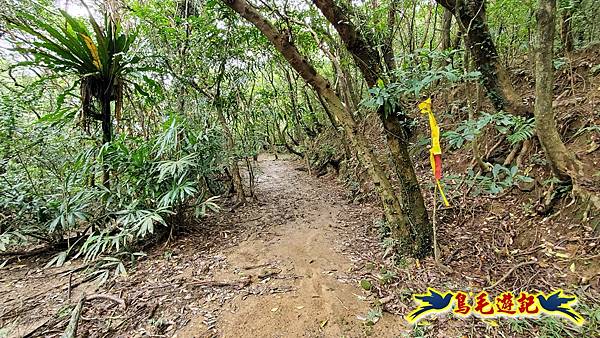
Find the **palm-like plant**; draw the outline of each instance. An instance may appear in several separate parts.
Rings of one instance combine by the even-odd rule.
[[[78,75],[80,86],[80,96],[82,103],[82,114],[85,128],[89,130],[90,121],[95,120],[101,121],[104,145],[112,140],[112,125],[111,102],[115,102],[115,117],[120,120],[123,98],[123,88],[126,75],[139,69],[135,66],[142,60],[138,57],[131,55],[130,50],[136,37],[136,33],[129,34],[123,31],[120,25],[105,15],[102,28],[90,13],[88,20],[94,34],[92,35],[82,20],[73,17],[64,11],[60,11],[64,24],[47,22],[27,12],[21,11],[16,18],[7,18],[8,22],[18,29],[32,36],[32,40],[22,40],[26,47],[16,47],[17,51],[34,56],[34,61],[22,63],[28,65],[34,64],[43,66],[59,73]],[[104,183],[108,186],[108,171],[104,171]]]

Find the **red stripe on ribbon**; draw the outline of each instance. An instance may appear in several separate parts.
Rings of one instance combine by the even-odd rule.
[[[441,160],[442,162],[441,155],[442,154],[434,154],[435,170],[435,172],[434,172],[436,180],[440,180],[442,177],[442,165]]]

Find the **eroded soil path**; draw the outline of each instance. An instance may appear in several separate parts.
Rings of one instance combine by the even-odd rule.
[[[281,224],[269,227],[269,236],[257,232],[244,241],[224,252],[228,267],[216,273],[217,279],[230,280],[249,278],[255,283],[269,285],[269,292],[256,295],[242,292],[225,304],[217,325],[219,335],[226,337],[362,337],[367,335],[389,337],[398,336],[403,329],[402,318],[387,314],[373,327],[368,327],[363,320],[371,309],[364,290],[347,276],[353,264],[341,251],[347,229],[340,225],[340,218],[348,207],[361,207],[357,205],[348,206],[343,196],[343,191],[331,181],[309,177],[295,162],[268,160],[262,160],[260,164],[261,173],[258,180],[257,193],[262,203],[257,216],[265,220],[282,219]],[[196,319],[178,333],[178,337],[198,337],[203,325],[197,325],[200,320]]]

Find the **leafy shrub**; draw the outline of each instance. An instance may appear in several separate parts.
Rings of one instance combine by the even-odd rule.
[[[192,212],[198,218],[219,207],[215,204],[217,196],[211,196],[204,181],[220,173],[223,164],[219,158],[222,141],[220,133],[215,129],[199,130],[174,114],[164,122],[162,131],[149,140],[122,136],[99,149],[90,145],[68,161],[64,161],[59,172],[70,172],[62,184],[58,184],[60,177],[50,175],[51,168],[28,163],[23,167],[14,159],[3,160],[9,165],[0,182],[0,207],[9,217],[0,221],[0,227],[5,230],[0,236],[0,250],[29,236],[53,242],[57,242],[70,237],[75,233],[88,233],[85,237],[81,237],[53,259],[50,263],[60,265],[70,256],[94,260],[108,253],[128,252],[134,250],[136,241],[156,233],[156,227],[178,226],[182,216]],[[107,164],[113,174],[111,190],[96,185],[95,168]],[[53,142],[48,142],[33,156],[43,156]],[[46,175],[51,178],[48,183],[35,188],[39,178]],[[30,180],[25,179],[24,169],[38,173]],[[17,200],[10,196],[21,196]]]
[[[482,176],[474,173],[473,169],[469,169],[467,173],[467,181],[476,186],[476,189],[473,189],[473,194],[476,196],[483,192],[493,195],[499,194],[521,182],[526,183],[533,182],[533,178],[518,174],[518,169],[516,165],[509,168],[496,163],[492,169],[491,176]]]
[[[465,143],[473,141],[477,136],[481,134],[486,127],[492,126],[500,133],[506,136],[507,140],[512,144],[515,144],[524,141],[533,137],[535,133],[534,118],[527,119],[523,117],[513,115],[503,112],[498,112],[493,114],[482,112],[480,117],[476,120],[468,120],[464,121],[454,130],[447,131],[443,133],[443,137],[447,140],[451,148],[457,149],[462,147]]]

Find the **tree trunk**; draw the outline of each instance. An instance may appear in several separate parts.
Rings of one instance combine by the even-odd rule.
[[[556,0],[539,0],[539,7],[537,15],[538,27],[535,77],[536,75],[536,83],[535,92],[536,96],[534,113],[537,133],[541,144],[544,149],[554,173],[556,177],[564,181],[570,181],[569,171],[576,172],[576,158],[564,145],[557,130],[552,107],[554,82],[553,75],[554,70],[553,65],[553,46],[555,30],[554,22],[556,6]]]
[[[573,8],[565,8],[562,15],[561,30],[561,37],[565,54],[570,53],[574,50],[574,41],[572,29],[572,24]]]
[[[447,50],[451,48],[451,35],[452,19],[453,15],[451,11],[444,7],[442,23],[441,44],[441,48],[443,51]]]
[[[112,141],[112,132],[111,109],[111,99],[109,94],[105,94],[102,99],[101,104],[101,114],[102,118],[101,122],[102,130],[102,141],[103,145],[106,145]],[[106,189],[110,189],[110,174],[109,165],[105,162],[103,165],[103,184]]]
[[[384,126],[386,139],[397,175],[400,181],[402,192],[400,200],[404,210],[405,223],[411,224],[411,236],[417,256],[424,256],[430,253],[431,249],[432,229],[412,161],[408,152],[407,130],[402,126],[407,124],[407,118],[402,109],[392,112],[386,112],[382,106],[377,112]],[[365,80],[369,87],[375,87],[379,79],[383,80],[385,76],[379,54],[374,46],[366,42],[367,41],[350,21],[343,9],[332,0],[313,0],[316,5],[338,32],[347,49],[352,55]],[[381,48],[391,54],[391,46]],[[389,55],[383,59],[393,60],[393,55]],[[386,67],[395,67],[390,63],[386,62]],[[387,43],[391,43],[392,39],[387,38]]]
[[[555,30],[555,22],[556,0],[539,0],[539,7],[537,15],[538,27],[538,34],[537,39],[538,47],[536,53],[536,86],[535,91],[536,95],[535,108],[534,112],[535,116],[537,134],[541,144],[545,151],[555,176],[562,180],[570,180],[569,170],[573,170],[577,166],[575,157],[565,146],[561,139],[557,129],[552,108],[554,80],[553,75],[554,70],[552,61],[553,57],[553,46]]]
[[[537,134],[555,176],[561,180],[573,182],[573,192],[588,203],[584,216],[584,220],[591,205],[597,210],[600,210],[600,192],[598,191],[600,184],[592,175],[585,175],[595,171],[591,168],[588,170],[584,168],[584,164],[575,157],[574,153],[568,150],[562,141],[558,132],[552,108],[554,79],[553,78],[554,69],[553,64],[553,48],[555,32],[556,0],[539,0],[539,8],[537,14],[537,24],[538,28],[536,58],[536,99],[534,112]]]
[[[232,134],[219,103],[218,102],[217,111],[217,117],[225,135],[228,150],[232,155],[230,162],[230,170],[232,177],[233,185],[236,195],[236,202],[241,204],[246,202],[245,194],[239,168],[238,161],[235,155],[235,142],[233,138]]]
[[[384,38],[384,41],[381,48],[385,65],[387,72],[393,72],[396,68],[395,55],[393,49],[393,42],[396,25],[396,11],[397,1],[391,1],[389,6],[388,13],[387,23],[388,29],[387,34]]]
[[[410,250],[412,246],[409,225],[398,200],[395,195],[391,183],[385,174],[381,164],[372,151],[369,141],[360,131],[352,115],[347,112],[340,99],[333,91],[330,83],[318,73],[314,67],[300,54],[297,48],[292,42],[287,32],[279,31],[254,8],[244,0],[221,0],[228,6],[259,29],[265,36],[309,85],[324,99],[344,130],[351,143],[356,147],[359,158],[368,171],[382,201],[386,218],[391,225],[392,231],[395,238],[399,239],[400,245],[409,252],[413,252],[418,255],[423,252]]]
[[[477,70],[481,72],[482,76],[482,83],[487,90],[488,96],[497,111],[501,110],[518,115],[525,115],[529,112],[527,108],[521,101],[521,97],[515,92],[507,71],[500,63],[498,54],[485,19],[485,0],[436,0],[439,4],[443,6],[454,14],[463,33],[465,41],[473,57]]]
[[[246,202],[245,194],[244,190],[237,158],[235,155],[235,149],[236,147],[232,132],[227,123],[223,110],[221,95],[221,84],[225,70],[225,58],[220,64],[216,82],[216,92],[213,99],[217,114],[217,118],[224,132],[227,144],[227,149],[232,156],[230,160],[229,167],[232,177],[233,186],[236,196],[236,203],[241,204]]]
[[[449,50],[452,46],[451,45],[451,36],[452,18],[453,16],[451,11],[444,7],[442,23],[441,42],[441,51],[445,51]],[[445,59],[442,62],[442,66],[444,67],[452,63]]]

